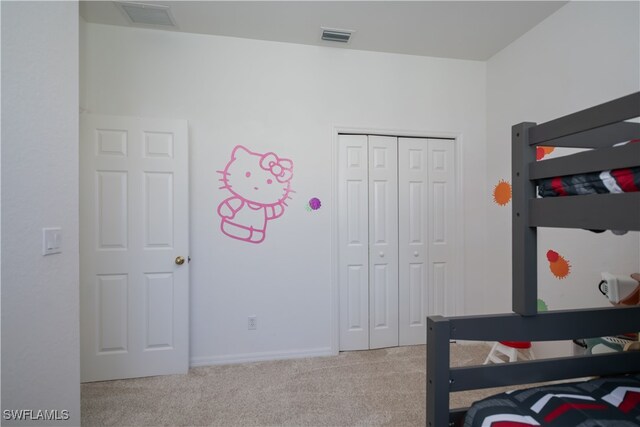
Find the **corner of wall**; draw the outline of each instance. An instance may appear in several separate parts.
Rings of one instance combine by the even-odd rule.
[[[2,195],[2,395],[3,425],[50,425],[52,421],[36,417],[39,410],[53,410],[57,425],[80,425],[79,286],[78,213],[78,2],[2,2]],[[42,227],[60,227],[62,231],[62,253],[46,256],[42,254]],[[34,411],[11,419],[7,419],[4,410],[26,410]]]

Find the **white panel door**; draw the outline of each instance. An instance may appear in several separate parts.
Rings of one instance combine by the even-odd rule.
[[[454,252],[455,185],[454,162],[454,140],[353,135],[339,135],[339,260],[340,316],[340,350],[353,350],[404,345],[424,344],[426,340],[426,317],[434,314],[455,315]]]
[[[413,138],[399,138],[398,145],[399,169],[399,310],[399,345],[425,344],[426,340],[426,317],[435,314],[451,315],[455,314],[454,288],[452,268],[454,256],[453,236],[454,200],[454,144],[452,140]]]
[[[428,226],[427,237],[429,247],[428,297],[428,308],[427,315],[437,315],[452,316],[456,314],[455,305],[454,263],[455,255],[455,230],[454,226],[455,210],[455,192],[454,145],[452,140],[430,139],[426,141],[428,146],[428,183],[429,193]]]
[[[398,346],[398,183],[397,138],[382,136],[369,136],[369,241],[369,349]]]
[[[339,229],[339,311],[340,324],[339,345],[340,350],[360,350],[369,348],[369,304],[368,300],[369,274],[368,254],[369,250],[368,219],[368,147],[366,135],[339,135],[338,172],[339,187],[338,202],[340,209],[338,225]]]
[[[454,266],[455,251],[455,231],[454,227],[455,197],[454,147],[451,140],[441,139],[428,139],[429,158],[429,202],[430,206],[428,218],[429,222],[427,234],[429,242],[429,277],[428,310],[427,315],[439,314],[445,316],[452,316],[456,314],[455,305]]]
[[[398,138],[399,180],[399,341],[400,345],[409,345],[426,343],[426,327],[428,283],[428,249],[427,238],[429,205],[428,160],[428,147],[427,140],[414,138]]]
[[[81,119],[80,164],[80,279],[81,378],[83,382],[187,372],[189,348],[188,309],[189,292],[188,237],[188,142],[186,121],[133,118],[82,114]],[[186,260],[181,264],[179,256]]]

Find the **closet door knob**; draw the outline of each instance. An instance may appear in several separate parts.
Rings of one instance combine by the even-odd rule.
[[[379,252],[379,256],[382,257],[386,256],[385,255],[384,252],[380,251],[382,252]]]
[[[419,255],[420,254],[416,251],[414,251],[413,255],[414,257],[418,257]]]

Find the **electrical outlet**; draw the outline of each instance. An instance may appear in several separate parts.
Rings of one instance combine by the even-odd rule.
[[[249,316],[248,319],[248,329],[251,330],[256,330],[257,328],[257,317],[255,316]]]

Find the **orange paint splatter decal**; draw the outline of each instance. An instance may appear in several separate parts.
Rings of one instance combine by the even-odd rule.
[[[501,206],[505,206],[510,201],[512,196],[512,192],[511,185],[507,182],[501,179],[494,188],[493,193],[493,198],[495,203]]]
[[[549,262],[549,266],[550,270],[555,277],[559,279],[563,279],[567,277],[570,273],[571,268],[570,264],[566,259],[556,252],[552,250],[549,250],[546,255]]]
[[[538,146],[536,150],[536,158],[537,160],[541,160],[547,155],[553,152],[556,149],[553,147]]]

